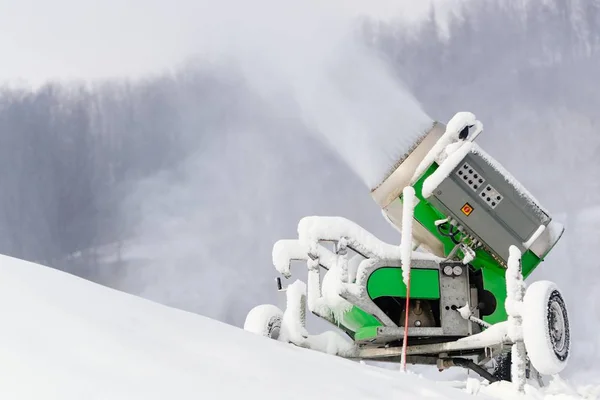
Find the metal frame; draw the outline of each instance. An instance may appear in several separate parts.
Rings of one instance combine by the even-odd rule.
[[[376,305],[367,292],[367,283],[372,274],[380,268],[401,267],[401,260],[395,259],[377,258],[368,247],[353,238],[338,238],[328,237],[317,241],[316,246],[310,246],[312,252],[298,241],[296,245],[305,248],[307,252],[290,251],[289,264],[293,261],[306,261],[308,269],[307,293],[305,297],[309,310],[315,315],[341,328],[327,310],[318,306],[318,300],[322,298],[321,289],[321,268],[329,270],[335,262],[341,261],[346,279],[342,279],[342,290],[339,296],[353,305],[374,316],[383,326],[377,327],[377,336],[371,339],[355,342],[355,353],[341,356],[350,359],[389,362],[397,362],[401,357],[403,347],[396,345],[403,340],[404,328],[395,323]],[[436,364],[442,368],[453,366],[459,366],[471,369],[482,375],[489,374],[481,366],[500,353],[508,350],[513,343],[506,333],[500,338],[480,333],[479,324],[460,315],[458,308],[467,304],[477,304],[476,292],[470,287],[468,265],[464,265],[462,274],[449,276],[444,274],[443,265],[460,265],[460,262],[449,262],[419,259],[413,259],[411,269],[431,269],[439,271],[440,293],[440,327],[409,327],[408,331],[407,362],[415,364]],[[348,260],[348,249],[365,258],[358,267],[355,282],[348,282],[347,276]],[[321,245],[322,241],[334,243],[334,252]],[[291,274],[288,266],[283,269],[288,278]],[[473,317],[478,318],[476,308]]]

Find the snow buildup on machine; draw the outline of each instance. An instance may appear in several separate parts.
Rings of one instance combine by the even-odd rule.
[[[354,351],[354,345],[336,332],[332,331],[327,331],[317,335],[310,335],[305,327],[306,319],[305,300],[307,293],[306,283],[297,280],[287,287],[287,299],[286,310],[283,315],[279,339],[280,341],[289,342],[318,351],[334,355],[351,356]]]
[[[291,261],[297,260],[300,261],[307,261],[309,258],[309,253],[314,252],[314,256],[318,257],[318,262],[329,270],[335,263],[336,261],[334,252],[333,253],[323,246],[317,244],[311,247],[307,244],[293,239],[284,239],[276,242],[272,251],[272,261],[277,271],[287,278],[291,277]]]
[[[351,283],[356,281],[358,271],[361,264],[365,259],[366,258],[359,254],[355,254],[353,257],[348,260],[348,282]]]
[[[437,188],[451,173],[472,149],[474,143],[470,142],[464,142],[458,149],[449,155],[429,177],[423,182],[422,195],[426,198],[430,197]]]
[[[437,161],[439,165],[443,160],[444,152],[452,151],[453,145],[459,141],[459,136],[461,132],[466,126],[478,126],[478,133],[483,129],[482,124],[478,121],[473,113],[467,112],[457,112],[447,124],[444,133],[422,160],[416,169],[411,180],[411,183],[416,182],[431,165]]]
[[[412,230],[413,216],[415,204],[415,189],[411,186],[404,187],[402,200],[403,204],[402,226],[401,247],[401,262],[403,281],[407,287],[410,274],[412,251],[413,245]]]
[[[302,305],[304,304],[304,299],[306,295],[306,284],[299,280],[297,280],[287,287],[287,300],[286,309],[283,315],[280,336],[283,341],[297,342],[301,342],[308,337],[308,333],[304,325],[305,317]]]
[[[338,261],[324,276],[322,284],[322,295],[325,303],[331,312],[335,321],[339,322],[345,313],[352,308],[352,304],[340,296],[344,288],[344,283],[342,265],[344,261],[341,256]]]
[[[385,243],[357,224],[343,217],[330,217],[313,216],[302,218],[298,225],[298,233],[301,241],[308,244],[322,241],[336,241],[344,237],[348,239],[348,246],[358,253],[367,258],[388,259],[401,259],[401,251],[399,246]],[[411,259],[441,261],[441,258],[429,253],[412,251]]]
[[[458,342],[464,342],[471,343],[483,346],[492,346],[501,343],[510,341],[508,334],[508,321],[504,321],[492,325],[481,332],[473,335],[458,339]]]
[[[507,295],[505,303],[505,307],[509,318],[509,336],[514,342],[522,340],[522,331],[520,321],[523,306],[522,303],[525,286],[520,266],[522,253],[516,246],[510,246],[509,251],[509,258],[507,262],[506,277],[506,281]]]
[[[333,331],[327,331],[316,335],[308,335],[307,341],[310,349],[325,353],[332,355],[336,355],[344,357],[351,357],[355,352],[355,346],[338,333]]]

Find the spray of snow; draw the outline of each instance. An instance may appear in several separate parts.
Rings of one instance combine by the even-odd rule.
[[[408,286],[411,264],[411,258],[413,250],[413,239],[412,232],[413,216],[416,198],[414,188],[411,186],[406,186],[403,191],[402,237],[401,246],[401,262],[403,281],[406,286]]]
[[[296,88],[297,96],[306,114],[312,117],[309,122],[314,129],[321,134],[325,141],[363,181],[372,190],[393,171],[395,165],[408,154],[433,125],[433,120],[425,114],[418,103],[401,83],[396,80],[379,59],[368,55],[366,50],[355,44],[347,43],[341,52],[331,51],[332,60],[325,67],[327,72],[316,82],[304,83]]]
[[[235,61],[254,91],[280,108],[284,104],[296,109],[298,119],[339,156],[361,179],[370,188],[374,188],[390,171],[391,166],[410,150],[420,138],[432,127],[433,121],[423,110],[419,103],[375,50],[364,43],[360,33],[360,18],[380,0],[365,3],[359,12],[344,2],[327,2],[312,0],[279,2],[274,0],[259,0],[247,4],[238,0],[224,0],[236,11],[234,15],[218,15],[203,28],[212,37],[227,27],[236,33],[234,37],[230,33],[218,35],[214,43],[210,43],[212,51]],[[256,9],[269,10],[268,17],[260,16],[260,22],[246,18],[245,13],[256,14]]]

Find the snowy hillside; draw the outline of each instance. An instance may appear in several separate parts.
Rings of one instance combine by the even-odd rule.
[[[0,332],[0,398],[7,399],[196,399],[200,398],[221,399],[419,399],[423,398],[452,399],[474,398],[463,388],[451,387],[451,383],[436,383],[417,376],[360,364],[252,335],[237,328],[200,316],[171,308],[101,286],[59,271],[0,255],[0,299],[3,328]],[[500,398],[511,395],[509,386],[496,384],[481,390]],[[471,379],[468,390],[477,391],[478,385]]]

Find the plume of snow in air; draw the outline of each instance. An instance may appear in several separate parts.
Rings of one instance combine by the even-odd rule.
[[[220,23],[215,29],[226,42],[210,49],[235,59],[255,90],[268,100],[280,100],[287,95],[298,112],[301,121],[338,154],[369,188],[374,188],[387,174],[395,163],[412,148],[417,140],[431,128],[433,121],[407,89],[392,73],[390,68],[374,51],[366,46],[359,35],[360,13],[353,9],[347,10],[339,4],[311,1],[282,3],[269,0],[261,0],[259,5],[252,1],[252,6],[270,10],[270,18],[262,18],[260,23],[244,17],[244,12],[252,13],[245,7],[235,3],[234,12],[214,19]],[[226,34],[221,31],[223,22],[231,31]]]

